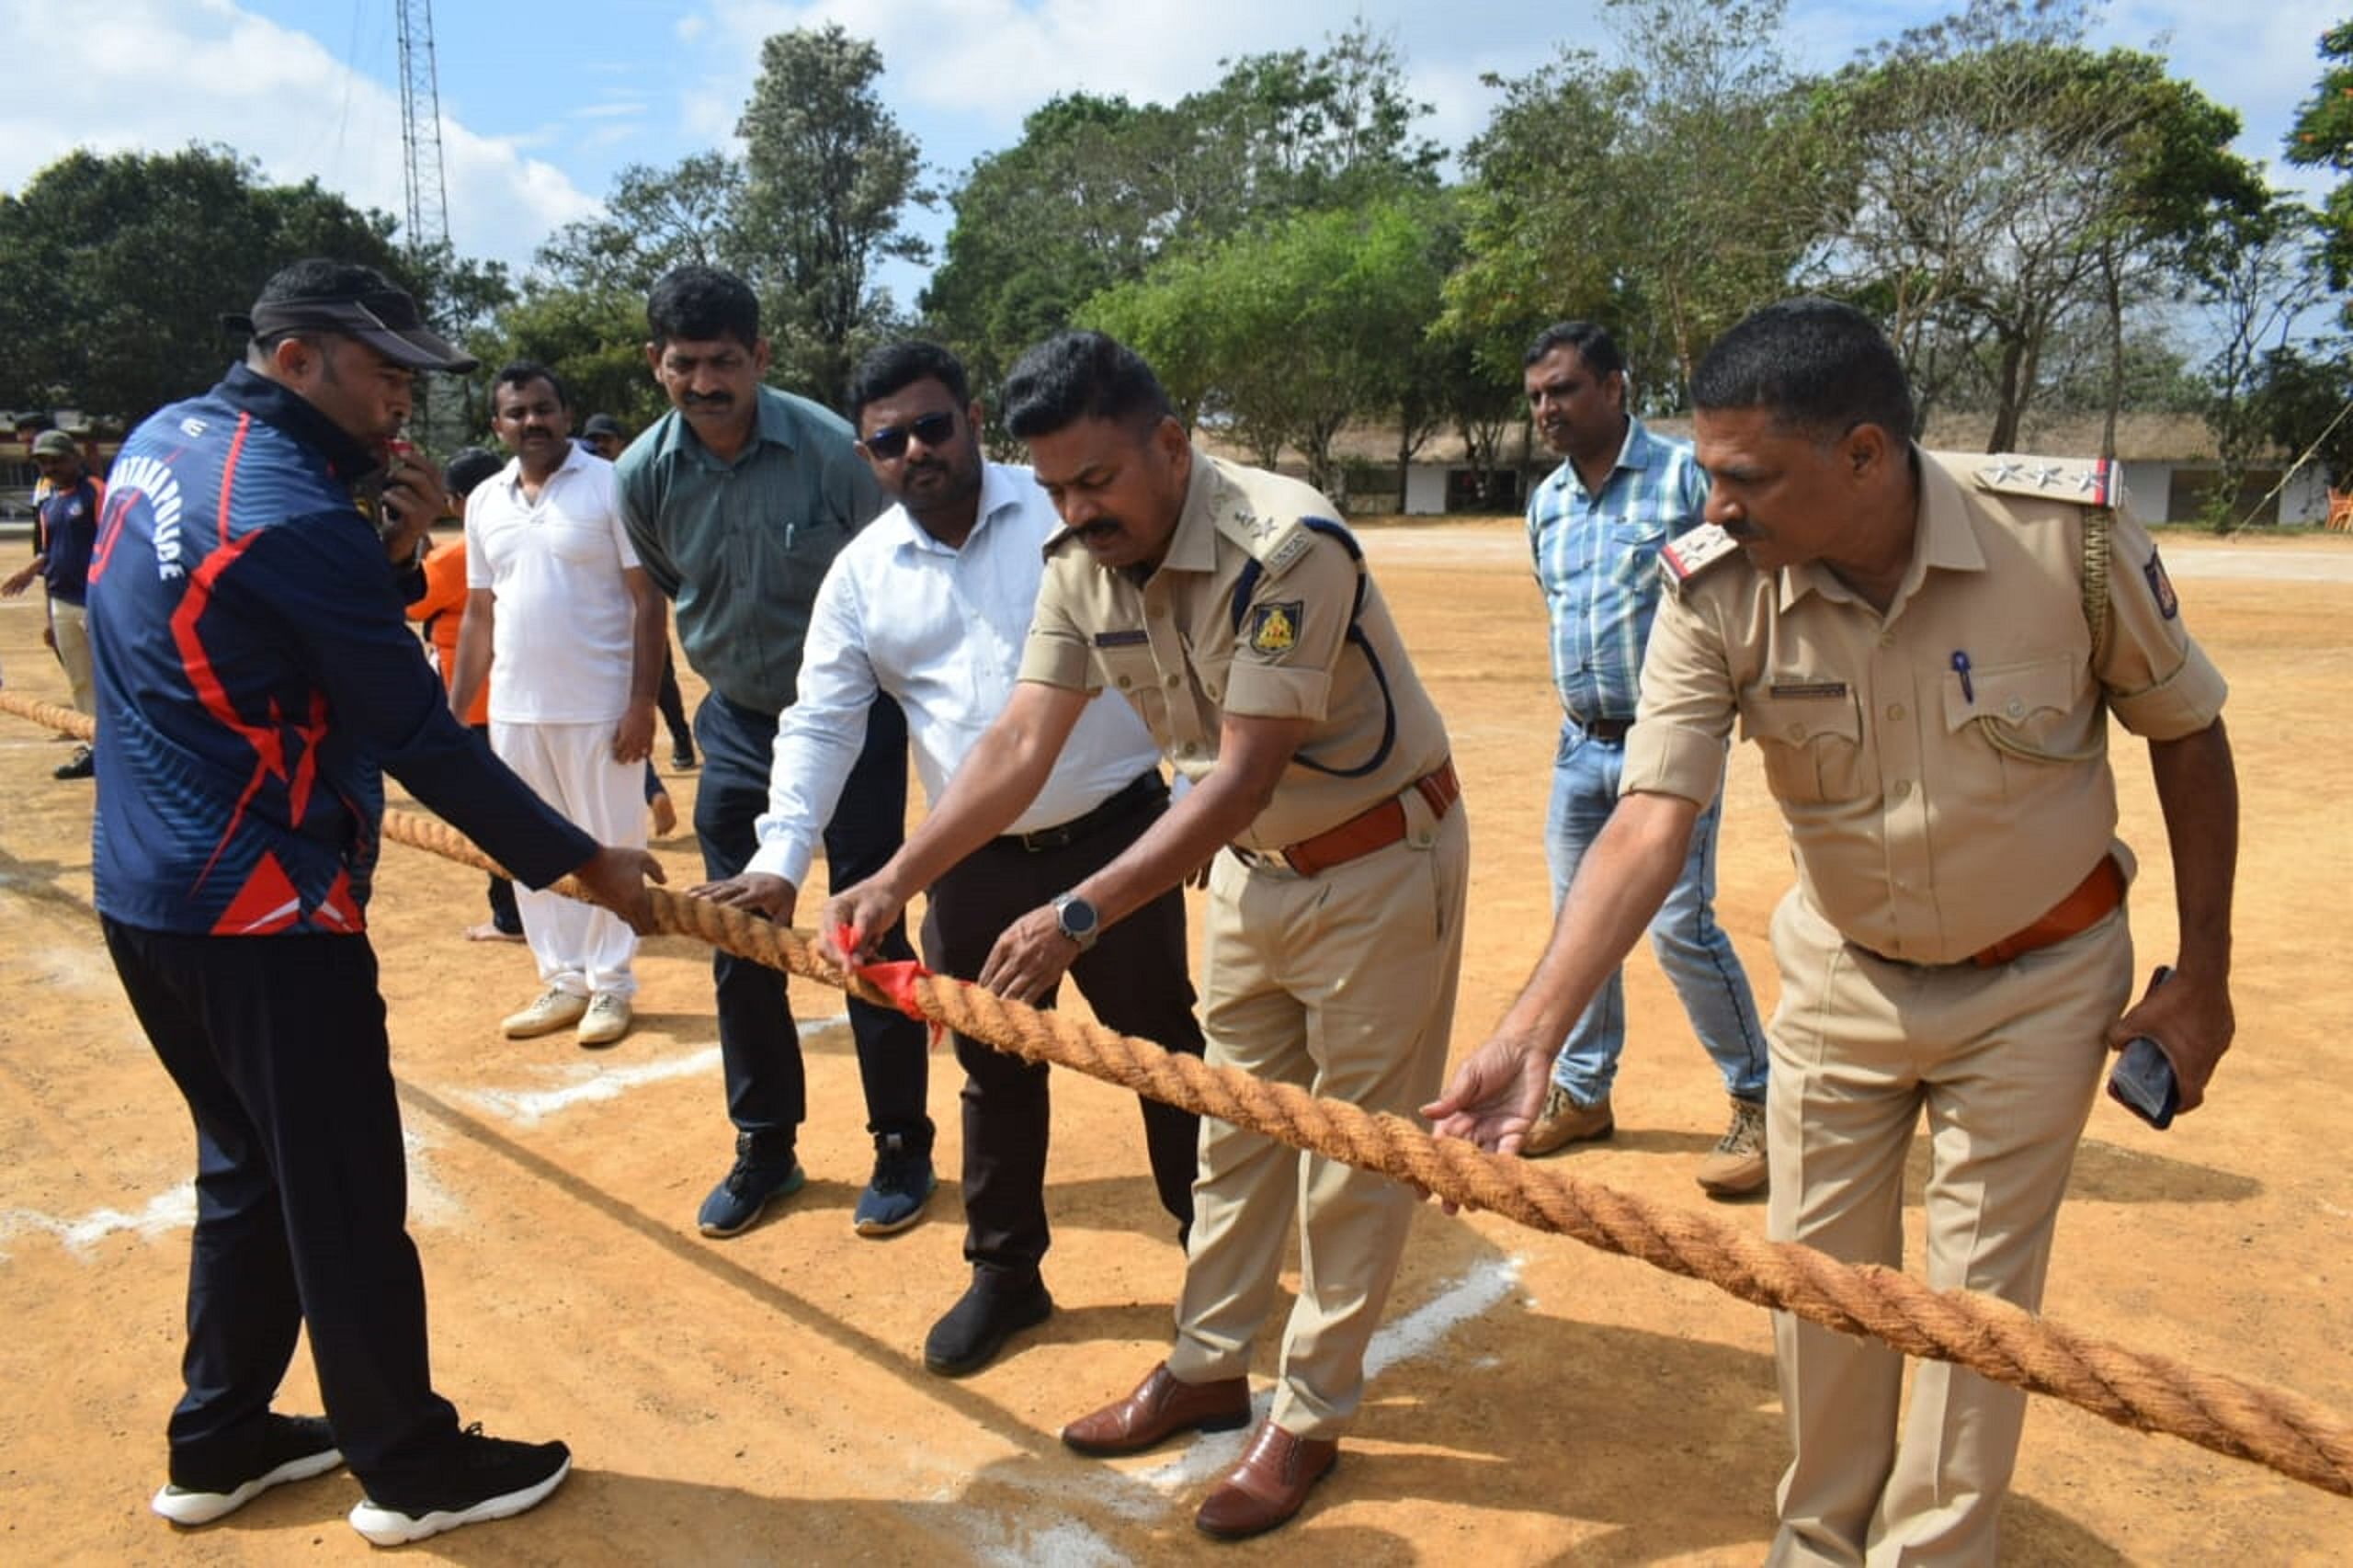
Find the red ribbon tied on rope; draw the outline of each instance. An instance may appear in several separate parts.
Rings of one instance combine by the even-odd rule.
[[[908,960],[860,964],[851,960],[847,966],[851,972],[881,991],[903,1014],[930,1026],[932,1046],[937,1047],[942,1032],[942,1026],[926,1017],[916,994],[916,981],[931,976],[931,971],[918,961]],[[835,936],[836,949],[846,954],[856,951],[856,933],[852,926],[845,923],[837,927]]]

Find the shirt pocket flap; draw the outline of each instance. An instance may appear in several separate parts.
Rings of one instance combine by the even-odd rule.
[[[1161,685],[1159,672],[1151,648],[1144,644],[1104,646],[1098,643],[1093,650],[1094,658],[1106,687],[1123,694],[1154,690]]]
[[[1944,712],[1948,732],[1956,732],[1975,720],[1992,720],[2030,732],[2046,726],[2055,715],[2063,717],[2075,707],[2077,661],[2063,655],[2025,663],[1969,670],[1965,680],[1959,671],[1947,673],[1943,682]]]
[[[1768,691],[1745,692],[1739,699],[1740,739],[1802,746],[1832,736],[1855,744],[1860,741],[1860,716],[1851,692],[1841,689],[1835,693],[1802,696],[1776,696]]]

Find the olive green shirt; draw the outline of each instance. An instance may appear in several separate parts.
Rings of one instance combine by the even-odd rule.
[[[846,420],[807,399],[761,386],[755,433],[731,463],[717,460],[674,409],[640,435],[615,462],[617,487],[625,528],[651,580],[676,603],[681,645],[690,665],[722,698],[772,716],[791,705],[814,596],[838,549],[883,509],[884,499],[866,463],[854,449],[855,433]]]
[[[1883,615],[1816,563],[1761,573],[1739,551],[1698,544],[1690,575],[1669,581],[1647,652],[1637,722],[1629,739],[1620,790],[1666,793],[1705,804],[1720,786],[1726,733],[1756,741],[1791,839],[1802,896],[1852,942],[1886,957],[1929,964],[1957,961],[2029,925],[2073,891],[2116,844],[2117,800],[2107,752],[2109,715],[2149,740],[2183,738],[2212,724],[2227,695],[2223,680],[2188,632],[2152,539],[2108,486],[2113,466],[1914,451],[1920,487],[1913,562]],[[2087,495],[2112,501],[2105,644],[2096,653],[2080,589]]]
[[[1340,534],[1336,508],[1312,487],[1270,472],[1214,459],[1195,448],[1185,506],[1162,561],[1147,579],[1097,566],[1066,529],[1046,544],[1047,563],[1019,678],[1093,693],[1109,686],[1128,699],[1177,771],[1197,781],[1214,769],[1224,714],[1312,720],[1308,734],[1263,811],[1238,841],[1246,848],[1272,851],[1337,825],[1438,768],[1449,755],[1444,726],[1414,670],[1380,592]],[[1363,642],[1348,638],[1352,610]]]

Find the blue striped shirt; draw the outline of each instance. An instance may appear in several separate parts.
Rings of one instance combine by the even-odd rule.
[[[1625,442],[1597,496],[1587,493],[1572,462],[1565,460],[1539,484],[1530,498],[1528,520],[1535,576],[1545,597],[1551,623],[1553,676],[1565,714],[1579,722],[1630,720],[1635,712],[1643,653],[1662,586],[1657,557],[1663,545],[1700,523],[1709,484],[1688,445],[1651,434],[1640,419],[1630,417]]]

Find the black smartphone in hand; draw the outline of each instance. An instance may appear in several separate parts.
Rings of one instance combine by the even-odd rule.
[[[2130,1040],[2123,1049],[2107,1084],[2109,1096],[2156,1131],[2168,1128],[2179,1107],[2178,1085],[2170,1062],[2154,1039],[2142,1035]],[[2160,965],[2154,971],[2148,992],[2152,994],[2170,977],[2170,968]]]

